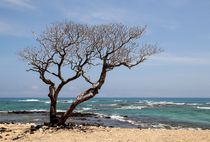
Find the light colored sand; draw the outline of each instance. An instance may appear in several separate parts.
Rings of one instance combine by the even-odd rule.
[[[20,136],[21,138],[14,141],[21,142],[41,142],[39,141],[46,142],[210,142],[210,130],[196,130],[192,129],[186,130],[175,130],[155,129],[125,129],[119,128],[87,127],[85,133],[77,129],[71,130],[62,130],[54,131],[50,130],[42,131],[37,131],[33,134],[27,133],[23,133],[29,131],[30,125],[25,125],[9,124],[3,125],[5,124],[0,124],[0,128],[7,128],[6,132],[0,132],[0,141],[9,142],[14,138]]]

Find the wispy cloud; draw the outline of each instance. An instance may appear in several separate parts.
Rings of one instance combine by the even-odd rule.
[[[35,6],[33,5],[31,0],[2,0],[3,4],[10,7],[17,9],[20,8],[24,8],[34,10],[35,8]]]
[[[201,57],[201,56],[194,57],[196,56],[179,56],[166,53],[158,56],[153,57],[153,59],[159,63],[176,64],[194,65],[210,65],[210,58],[205,56]]]

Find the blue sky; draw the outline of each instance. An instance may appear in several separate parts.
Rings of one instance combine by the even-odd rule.
[[[32,33],[33,31],[39,33],[45,29],[46,25],[61,21],[68,20],[76,22],[92,24],[111,23],[122,23],[131,26],[135,25],[142,26],[147,25],[147,31],[142,40],[147,43],[157,43],[160,48],[164,49],[164,52],[151,58],[139,66],[131,70],[121,68],[109,73],[105,84],[99,94],[100,97],[118,97],[116,96],[127,97],[210,97],[210,17],[210,0],[141,0],[63,0],[1,0],[0,3],[0,97],[46,97],[48,89],[39,79],[37,74],[30,72],[26,72],[27,65],[18,58],[17,53],[23,48],[37,45]],[[78,94],[87,87],[80,79],[65,87],[61,95],[63,97],[70,97]]]

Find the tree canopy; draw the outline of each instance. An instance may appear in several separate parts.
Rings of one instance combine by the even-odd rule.
[[[108,72],[118,67],[126,67],[130,69],[133,67],[138,65],[147,59],[147,57],[160,52],[162,50],[151,44],[143,44],[139,42],[145,31],[146,27],[129,27],[122,24],[112,24],[92,25],[80,24],[72,22],[63,22],[54,24],[49,27],[41,34],[35,37],[40,46],[31,48],[25,48],[19,53],[23,60],[27,62],[30,67],[29,71],[33,71],[38,73],[41,80],[49,86],[49,93],[48,95],[51,100],[50,115],[50,123],[63,124],[70,115],[77,105],[95,96],[98,92],[104,83]],[[91,85],[91,87],[79,94],[70,106],[68,110],[59,118],[56,114],[56,106],[59,93],[63,87],[63,86],[80,77],[84,78],[85,81]],[[89,68],[99,67],[101,71],[98,79],[94,80],[87,74]],[[64,74],[63,69],[66,68],[70,72],[68,77]],[[60,82],[56,84],[54,80],[56,78]]]

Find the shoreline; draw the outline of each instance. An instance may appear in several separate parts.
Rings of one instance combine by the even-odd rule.
[[[163,120],[153,118],[149,117],[143,117],[139,120],[136,121],[135,118],[134,118],[127,116],[111,115],[107,115],[89,112],[74,112],[71,117],[67,120],[67,123],[72,123],[80,125],[84,125],[101,126],[119,128],[139,128],[143,129],[152,128],[162,129],[160,128],[169,129],[177,129],[184,128],[201,129],[205,130],[206,129],[210,130],[210,126],[206,125],[196,124],[184,122],[168,121],[163,119]],[[0,123],[9,123],[7,124],[14,123],[12,124],[19,123],[34,123],[37,125],[41,125],[48,122],[49,120],[49,112],[47,111],[29,111],[25,110],[23,111],[8,111],[0,112],[1,117],[0,118]],[[58,115],[62,115],[62,112],[58,112]],[[140,121],[140,124],[135,122]]]
[[[178,129],[174,130],[170,129],[157,129],[153,128],[153,129],[149,128],[145,129],[131,128],[114,128],[98,126],[99,127],[93,126],[84,126],[80,125],[69,128],[65,128],[49,127],[45,126],[39,127],[35,130],[31,128],[37,127],[33,124],[22,124],[18,123],[16,124],[0,124],[0,141],[9,142],[14,141],[21,142],[25,142],[29,141],[34,142],[43,141],[48,142],[52,141],[61,142],[65,141],[78,142],[78,141],[85,142],[96,142],[100,141],[105,142],[113,142],[117,141],[124,142],[130,141],[135,142],[139,141],[144,142],[163,142],[167,141],[180,142],[196,142],[200,141],[205,142],[210,142],[210,130],[193,129],[187,128],[189,129]]]

